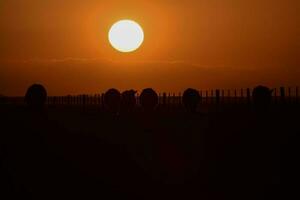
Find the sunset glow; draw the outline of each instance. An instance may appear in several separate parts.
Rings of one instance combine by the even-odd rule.
[[[160,91],[180,92],[187,87],[202,89],[251,87],[260,84],[276,87],[283,85],[295,86],[300,84],[300,60],[299,13],[300,7],[299,0],[264,0],[260,1],[246,0],[191,0],[187,1],[153,0],[109,0],[63,0],[1,0],[0,5],[0,95],[21,96],[31,83],[43,83],[48,89],[49,95],[96,93],[114,87],[121,90],[134,89],[139,91],[146,87],[152,87]]]

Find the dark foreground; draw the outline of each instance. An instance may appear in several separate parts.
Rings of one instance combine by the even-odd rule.
[[[21,106],[1,106],[1,128],[0,141],[1,171],[0,175],[2,199],[28,199],[159,199],[269,199],[273,198],[288,199],[295,195],[298,189],[295,181],[296,164],[299,159],[298,148],[299,142],[297,138],[300,133],[299,122],[299,105],[287,106],[276,106],[265,112],[256,112],[247,107],[233,107],[189,114],[180,109],[169,111],[162,109],[153,113],[145,113],[138,110],[130,114],[122,114],[115,116],[95,108],[70,107],[60,108],[49,107],[44,113],[32,112]]]

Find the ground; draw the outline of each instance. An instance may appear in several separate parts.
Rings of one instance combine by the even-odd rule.
[[[187,113],[182,107],[170,108],[159,107],[155,112],[145,112],[139,108],[130,113],[111,114],[96,106],[50,106],[42,112],[34,112],[22,105],[1,105],[1,192],[13,198],[22,196],[34,199],[72,198],[97,199],[113,199],[117,198],[130,199],[265,199],[290,195],[295,191],[292,182],[294,178],[296,158],[298,154],[299,116],[299,104],[285,105],[273,105],[267,110],[259,111],[246,104],[200,107],[198,113]]]

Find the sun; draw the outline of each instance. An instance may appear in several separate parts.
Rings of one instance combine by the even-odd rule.
[[[142,44],[144,40],[144,33],[142,28],[137,22],[130,20],[121,20],[112,25],[112,26],[109,31],[108,36],[110,44],[117,50],[125,53],[132,52],[138,49]]]

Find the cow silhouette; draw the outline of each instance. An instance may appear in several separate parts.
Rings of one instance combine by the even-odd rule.
[[[196,112],[199,102],[200,104],[201,98],[201,97],[198,91],[194,89],[190,88],[186,90],[185,90],[183,94],[182,101],[186,109],[190,112]]]
[[[147,111],[153,111],[156,107],[158,104],[158,96],[156,92],[151,88],[148,88],[143,90],[140,96],[140,103],[144,110]]]
[[[121,96],[121,110],[124,112],[130,112],[135,108],[136,104],[136,96],[135,96],[137,91],[133,90],[126,90],[128,91],[124,91]]]
[[[28,89],[25,96],[25,101],[27,105],[28,105],[30,109],[37,110],[41,110],[44,108],[47,98],[47,92],[43,85],[37,84],[32,84]]]
[[[256,109],[260,109],[258,110],[269,108],[267,107],[271,104],[272,98],[272,94],[273,90],[270,90],[268,87],[259,85],[260,86],[255,87],[252,94],[253,99],[253,103]]]
[[[116,89],[109,89],[104,95],[104,103],[109,112],[114,113],[114,114],[118,113],[120,107],[121,97],[121,93]]]

